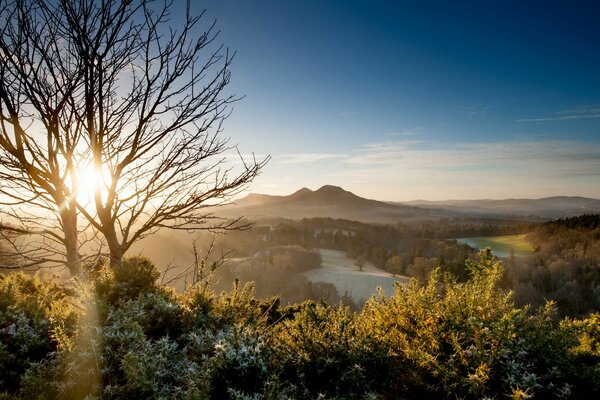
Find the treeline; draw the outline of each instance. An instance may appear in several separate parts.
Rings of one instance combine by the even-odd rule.
[[[345,307],[306,302],[283,308],[277,299],[257,300],[250,287],[235,286],[233,290],[218,296],[201,280],[180,295],[156,283],[159,273],[144,259],[130,259],[112,269],[102,266],[87,271],[87,284],[75,287],[20,274],[0,276],[0,398],[4,400],[31,399],[116,399],[133,398],[156,399],[335,399],[510,398],[598,398],[600,394],[600,315],[594,314],[585,319],[564,319],[557,324],[550,305],[533,314],[515,305],[499,285],[503,267],[486,251],[478,263],[467,263],[468,279],[460,284],[435,270],[425,282],[399,286],[392,297],[371,299],[358,313]]]
[[[450,239],[454,239],[467,237],[490,236],[512,235],[526,233],[539,224],[531,221],[517,219],[513,220],[504,218],[503,219],[464,217],[466,218],[443,219],[436,221],[423,223],[420,230],[423,236]]]
[[[584,215],[561,219],[549,222],[544,225],[547,227],[554,228],[562,226],[570,229],[587,230],[594,230],[600,227],[600,214],[584,214]]]
[[[565,315],[583,315],[600,309],[600,215],[592,214],[558,220],[539,225],[526,236],[536,249],[534,256],[507,263],[506,286],[514,290],[517,301],[541,306],[548,299],[556,302],[560,311]]]

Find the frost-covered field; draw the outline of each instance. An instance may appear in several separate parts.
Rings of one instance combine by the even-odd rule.
[[[408,277],[398,276],[394,276],[380,269],[376,268],[373,264],[366,262],[363,266],[362,271],[359,271],[354,260],[346,256],[345,252],[332,250],[320,249],[319,251],[323,260],[322,267],[305,272],[304,274],[310,281],[319,282],[332,283],[341,295],[347,292],[355,302],[359,302],[369,299],[376,291],[377,287],[381,287],[387,296],[393,294],[395,281],[404,282],[408,281]]]

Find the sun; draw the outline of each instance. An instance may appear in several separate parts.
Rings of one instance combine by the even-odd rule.
[[[77,201],[81,204],[87,204],[93,201],[95,193],[98,189],[102,189],[105,185],[106,181],[99,170],[92,165],[90,165],[77,172],[77,180],[78,184],[77,193]]]

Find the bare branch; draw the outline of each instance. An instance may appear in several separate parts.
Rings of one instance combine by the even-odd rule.
[[[82,260],[99,255],[99,249],[107,248],[112,261],[118,263],[133,243],[161,229],[222,231],[243,228],[237,221],[222,220],[212,214],[212,208],[227,201],[245,188],[261,171],[268,159],[244,158],[223,136],[223,123],[231,114],[231,105],[241,97],[227,92],[235,53],[217,43],[218,32],[214,21],[201,30],[202,14],[194,16],[189,13],[189,0],[184,15],[178,15],[174,4],[140,0],[127,1],[117,0],[0,0],[0,204],[7,208],[10,219],[0,227],[9,236],[20,235],[12,250],[24,251],[17,241],[38,236],[47,241],[40,248],[52,253],[51,243],[63,245],[53,253],[66,262],[72,274],[79,274]],[[82,170],[91,166],[96,169],[100,178],[89,203],[81,199]],[[226,155],[230,151],[238,152],[239,162],[230,164]],[[38,254],[41,263],[51,258]],[[37,211],[24,213],[25,207]]]

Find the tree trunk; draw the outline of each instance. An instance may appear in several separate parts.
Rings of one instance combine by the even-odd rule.
[[[81,262],[78,251],[78,242],[77,219],[76,211],[73,209],[68,209],[66,208],[60,212],[63,225],[67,266],[72,276],[77,277],[81,277]]]
[[[118,239],[115,231],[116,230],[112,229],[108,232],[104,232],[105,237],[110,251],[110,267],[112,268],[116,266],[121,264],[123,257],[123,250],[121,244]],[[113,226],[111,225],[109,228]]]

